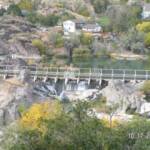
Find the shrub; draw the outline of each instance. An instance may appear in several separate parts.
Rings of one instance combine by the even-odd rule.
[[[7,12],[9,14],[10,14],[18,16],[22,16],[22,14],[21,9],[17,6],[19,5],[11,4],[8,9]]]
[[[50,41],[54,47],[59,48],[63,47],[64,45],[64,40],[61,34],[59,33],[52,33],[50,36]]]
[[[141,91],[142,91],[146,94],[150,94],[150,81],[146,81],[145,83],[144,81],[144,84],[142,88],[141,87]]]
[[[52,14],[46,16],[40,15],[38,17],[39,22],[41,25],[48,26],[54,26],[58,23],[59,17],[55,15],[50,15]]]
[[[136,26],[136,29],[139,31],[146,32],[150,32],[150,22],[143,22],[139,24]]]
[[[0,11],[0,16],[3,16],[6,11],[4,8],[1,8]]]
[[[32,41],[32,45],[36,47],[36,49],[37,47],[41,55],[44,55],[46,51],[46,47],[44,43],[44,42],[39,39],[35,39]]]
[[[77,13],[83,16],[89,17],[90,15],[90,14],[87,8],[83,6],[79,7],[79,9],[77,11]]]
[[[25,10],[31,11],[33,9],[33,5],[31,0],[21,0],[18,5],[20,8],[20,9]]]
[[[89,45],[88,46],[92,44],[92,35],[88,33],[82,33],[80,37],[81,44],[85,45]]]
[[[61,21],[63,21],[70,20],[71,18],[71,20],[76,18],[71,14],[70,14],[67,12],[63,12],[60,17]]]
[[[111,26],[110,18],[106,16],[102,16],[98,21],[98,22],[102,27],[104,31],[110,31],[111,29],[110,25]]]
[[[75,48],[73,51],[73,58],[75,61],[78,60],[86,60],[91,58],[91,51],[89,49],[85,48]]]
[[[145,81],[143,87],[141,89],[142,92],[146,95],[145,99],[149,102],[150,102],[150,81]]]
[[[40,131],[43,131],[44,127],[43,129],[43,123],[42,121],[49,119],[54,119],[61,114],[61,110],[62,110],[61,106],[59,102],[43,102],[45,103],[38,104],[34,104],[28,111],[24,113],[20,121],[21,126],[25,128],[36,129]]]
[[[38,22],[38,17],[36,13],[35,12],[31,12],[26,16],[27,18],[27,20],[34,24],[37,22]]]
[[[91,2],[93,5],[96,13],[101,13],[105,12],[105,9],[106,11],[108,4],[109,6],[109,0],[91,0]]]
[[[150,32],[146,34],[144,42],[147,47],[149,47],[150,45]]]

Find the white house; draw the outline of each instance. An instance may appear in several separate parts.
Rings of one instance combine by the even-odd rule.
[[[64,22],[63,21],[63,26],[64,34],[67,35],[70,33],[72,33],[76,32],[76,25],[74,21],[68,20]]]
[[[146,3],[148,4],[144,4],[143,7],[142,18],[145,19],[150,17],[150,3]]]
[[[87,25],[83,26],[82,30],[85,32],[97,33],[102,31],[102,27],[100,25],[96,24],[85,24]]]
[[[81,30],[84,25],[85,25],[85,21],[81,20],[75,20],[77,19],[73,20],[68,20],[64,22],[63,21],[63,26],[64,34],[67,35],[70,33],[73,33],[77,31],[77,30]]]

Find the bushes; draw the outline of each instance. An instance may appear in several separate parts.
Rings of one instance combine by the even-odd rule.
[[[32,41],[32,45],[36,47],[36,49],[37,47],[41,55],[44,55],[46,51],[46,47],[44,43],[42,43],[44,42],[39,39],[35,39]]]
[[[115,122],[115,127],[112,126],[112,128],[108,127],[102,119],[97,119],[94,112],[92,113],[89,103],[85,102],[79,102],[73,106],[71,104],[69,111],[65,111],[65,108],[61,111],[61,105],[56,103],[53,105],[41,104],[37,104],[31,107],[31,108],[25,115],[22,119],[25,117],[25,124],[29,122],[30,128],[23,128],[16,133],[14,133],[13,137],[9,137],[5,138],[4,142],[10,147],[9,150],[128,150],[126,149],[135,150],[149,150],[150,144],[149,136],[150,121],[147,119],[136,118],[131,121],[127,122],[125,121],[119,124]],[[39,130],[39,125],[44,125],[46,132]],[[31,130],[36,124],[35,130]],[[11,139],[11,141],[7,139],[7,138]],[[8,140],[10,142],[8,145]]]
[[[25,10],[32,11],[33,7],[32,1],[30,0],[21,0],[19,4],[17,5],[21,8],[19,9]]]
[[[81,44],[86,45],[88,46],[92,44],[92,35],[88,33],[82,33],[80,37]]]
[[[59,33],[52,33],[49,38],[50,38],[50,42],[52,43],[53,47],[58,48],[60,48],[64,46],[64,40],[61,34]]]
[[[139,31],[146,32],[150,32],[150,22],[143,22],[139,24],[136,26],[136,29]]]
[[[149,47],[150,45],[150,32],[146,34],[144,42],[147,47]]]
[[[6,11],[4,8],[1,8],[0,11],[0,16],[3,16]]]
[[[30,22],[35,24],[36,23],[40,24],[44,26],[54,26],[58,23],[59,17],[55,15],[51,15],[51,14],[46,16],[42,15],[40,15],[34,12],[30,12],[26,17],[27,17],[28,21],[30,21]]]
[[[93,5],[96,13],[101,13],[105,12],[105,9],[106,11],[108,4],[109,6],[109,0],[91,0],[91,2]]]
[[[142,86],[141,91],[143,91],[145,95],[146,94],[150,94],[150,81],[145,81],[143,87]]]
[[[90,15],[90,14],[88,10],[85,6],[82,6],[78,8],[77,13],[84,16],[89,17]]]
[[[17,6],[19,5],[11,4],[8,9],[7,12],[9,14],[10,14],[18,16],[22,16],[22,14],[21,9]]]
[[[55,15],[50,15],[52,14],[46,16],[40,15],[38,17],[39,22],[41,25],[48,26],[53,26],[57,24],[58,23],[59,17]]]
[[[86,60],[91,58],[91,51],[89,49],[85,48],[75,48],[73,51],[73,58],[75,61],[80,60]]]
[[[55,117],[59,116],[61,113],[61,109],[62,109],[60,104],[57,102],[43,102],[45,103],[38,104],[34,104],[28,111],[24,113],[22,119],[20,121],[21,126],[25,128],[36,129],[40,131],[43,129],[41,125],[43,123],[40,121],[44,120],[42,121],[49,119],[55,119]]]
[[[27,18],[27,20],[34,24],[38,22],[38,17],[36,13],[35,12],[31,12],[26,16]]]

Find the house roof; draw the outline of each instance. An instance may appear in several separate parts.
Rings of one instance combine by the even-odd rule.
[[[83,28],[94,29],[101,26],[97,25],[99,24],[85,24],[87,25],[83,26]]]
[[[68,22],[81,23],[82,24],[86,22],[82,20],[72,19],[74,20],[67,20],[63,22]]]
[[[86,22],[83,20],[73,19],[75,20],[71,20],[76,23],[81,23],[81,24]]]
[[[144,11],[150,11],[150,3],[146,3],[148,4],[144,4],[144,5],[143,8],[144,6]]]

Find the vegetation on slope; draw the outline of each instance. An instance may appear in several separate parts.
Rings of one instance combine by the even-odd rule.
[[[70,111],[65,112],[67,110],[62,109],[62,105],[54,101],[49,103],[37,104],[33,106],[25,113],[23,115],[20,121],[21,123],[19,126],[17,133],[17,137],[14,138],[7,148],[10,150],[39,150],[37,149],[44,150],[67,150],[65,149],[72,150],[86,149],[89,150],[123,150],[129,148],[133,150],[144,150],[148,149],[150,145],[149,136],[149,132],[150,122],[141,118],[137,118],[132,121],[128,123],[126,122],[120,123],[116,126],[112,128],[113,127],[108,126],[105,121],[97,119],[93,113],[89,113],[91,109],[89,103],[85,102],[81,102],[71,107]]]

